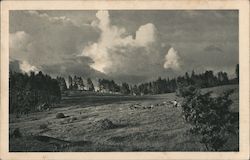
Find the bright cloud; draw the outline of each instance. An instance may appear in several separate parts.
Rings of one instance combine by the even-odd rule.
[[[28,62],[28,60],[32,54],[32,43],[31,36],[25,32],[23,31],[18,31],[14,33],[11,33],[10,36],[9,44],[10,48],[10,60],[16,63],[16,68],[20,68],[19,69],[15,69],[13,70],[19,70],[26,73],[32,72],[30,71],[37,72],[38,70],[38,68]],[[14,68],[10,67],[10,69],[12,69]],[[10,65],[12,66],[14,65]]]
[[[152,23],[148,23],[148,24],[141,26],[136,32],[136,37],[135,41],[138,45],[142,46],[146,46],[147,44],[155,42],[156,38],[156,28]]]
[[[165,57],[165,61],[164,66],[165,69],[169,69],[171,68],[175,70],[179,70],[181,67],[181,61],[180,56],[179,56],[177,51],[172,47],[171,47]]]
[[[38,72],[39,70],[37,67],[33,66],[26,61],[22,61],[20,64],[20,68],[22,71],[27,73],[33,71],[34,72]]]
[[[11,59],[20,61],[20,70],[25,72],[36,71],[39,69],[46,71],[46,73],[56,72],[62,75],[67,71],[73,72],[78,74],[97,71],[94,75],[99,74],[98,71],[112,76],[132,75],[144,78],[161,75],[167,75],[168,69],[172,69],[172,71],[177,71],[180,67],[180,57],[172,47],[165,56],[166,50],[170,49],[160,38],[156,26],[152,23],[145,23],[139,27],[134,33],[134,36],[126,31],[126,29],[120,26],[112,25],[109,13],[108,11],[98,11],[96,14],[96,19],[91,22],[91,27],[98,31],[100,37],[87,43],[86,42],[81,54],[77,57],[73,52],[69,52],[69,48],[74,48],[74,46],[66,47],[65,43],[69,41],[55,41],[51,40],[56,36],[48,35],[42,39],[41,35],[34,34],[31,36],[24,31],[19,31],[10,34],[10,39]],[[50,17],[48,14],[35,11],[29,11],[30,14],[36,17],[39,17],[45,21],[53,23],[51,18],[55,19],[56,17]],[[69,66],[66,59],[73,59],[90,58],[91,62],[82,60],[80,65],[73,62]],[[60,32],[54,31],[52,33],[58,36],[63,36],[62,40],[66,37]],[[64,17],[57,17],[58,20],[64,21]],[[61,62],[60,65],[55,62],[57,61]],[[58,69],[52,69],[53,67]]]
[[[30,64],[30,63],[24,60],[22,61],[10,59],[9,66],[9,68],[11,71],[18,72],[28,73],[33,72],[38,73],[36,72],[40,71],[41,68],[39,68]]]
[[[109,72],[109,70],[114,63],[113,61],[114,61],[114,56],[112,52],[118,48],[123,48],[124,51],[122,55],[131,53],[125,53],[126,49],[127,48],[136,47],[134,48],[141,47],[145,47],[145,48],[149,46],[149,44],[155,42],[156,38],[156,27],[151,23],[146,24],[139,27],[139,28],[136,32],[135,38],[132,37],[132,35],[126,35],[125,37],[126,31],[124,28],[118,27],[114,25],[111,25],[110,19],[108,11],[98,11],[96,14],[98,21],[93,21],[91,26],[95,26],[99,28],[101,32],[100,38],[99,38],[98,42],[92,43],[84,48],[82,54],[82,55],[87,56],[93,59],[94,63],[90,66],[93,68],[97,70],[105,73]],[[115,59],[115,61],[118,61],[122,63],[119,59]],[[122,58],[121,55],[120,58]]]
[[[217,70],[227,70],[230,66],[230,72],[234,74],[234,70],[235,66],[238,62],[238,12],[234,11],[166,11],[113,11],[78,11],[47,10],[39,11],[16,11],[10,11],[10,59],[18,61],[23,64],[23,70],[29,71],[38,68],[51,75],[63,75],[67,76],[69,74],[84,75],[92,77],[98,77],[104,73],[108,76],[112,76],[114,80],[134,81],[136,79],[140,82],[149,80],[159,76],[164,77],[171,77],[184,74],[182,72],[190,71],[193,69],[203,71],[212,67]],[[175,47],[171,49],[169,44],[173,44]]]

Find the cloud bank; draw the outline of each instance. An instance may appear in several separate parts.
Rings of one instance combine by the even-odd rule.
[[[69,75],[79,74],[88,76],[89,75],[96,76],[96,71],[88,66],[93,62],[87,57],[78,58],[77,55],[82,49],[82,45],[86,45],[89,40],[96,39],[98,32],[94,30],[92,26],[85,23],[76,25],[70,18],[63,16],[52,16],[46,13],[42,13],[41,11],[16,11],[10,13],[10,38],[9,42],[10,50],[10,59],[12,62],[19,63],[13,68],[19,67],[19,69],[15,69],[23,72],[27,72],[40,70],[53,76],[62,75],[66,77]],[[10,65],[11,68],[13,65]]]
[[[79,75],[94,78],[107,77],[116,80],[137,83],[143,82],[154,79],[158,77],[171,77],[181,75],[187,71],[193,71],[202,72],[209,68],[218,71],[222,70],[234,73],[235,66],[238,62],[238,13],[234,11],[159,11],[149,10],[145,11],[141,10],[103,11],[45,11],[38,10],[34,11],[10,11],[10,58],[13,63],[10,64],[12,67],[23,72],[27,72],[39,70],[51,75],[58,76]]]
[[[100,36],[98,40],[87,45],[83,50],[81,56],[85,56],[90,57],[93,61],[92,68],[101,72],[115,77],[123,75],[138,76],[142,76],[145,78],[163,74],[165,75],[168,70],[165,69],[170,69],[175,70],[180,68],[179,62],[182,58],[176,53],[169,53],[165,56],[166,52],[170,47],[162,42],[158,34],[158,31],[155,25],[151,23],[147,23],[142,25],[135,31],[134,35],[127,32],[125,28],[120,27],[111,24],[110,16],[108,11],[98,11],[96,14],[97,19],[91,23],[94,27],[97,27],[100,31]],[[173,48],[169,51],[175,51]]]

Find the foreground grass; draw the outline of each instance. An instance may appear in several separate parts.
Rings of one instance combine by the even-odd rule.
[[[50,111],[34,113],[17,119],[10,115],[10,129],[19,128],[24,137],[18,138],[10,138],[10,151],[77,151],[154,151],[205,151],[204,146],[199,143],[199,137],[194,137],[187,132],[190,126],[183,120],[180,108],[173,108],[171,104],[164,103],[178,98],[173,94],[165,94],[161,95],[137,97],[127,96],[117,96],[75,95],[68,96],[64,98],[59,107]],[[238,150],[238,136],[230,135],[229,141],[223,149],[227,151]],[[238,85],[225,86],[207,89],[204,91],[212,90],[218,93],[231,88],[238,90]],[[101,128],[97,125],[102,119],[107,119],[113,122],[114,127],[110,128]],[[237,90],[232,96],[234,103],[231,111],[238,112],[239,96]],[[60,119],[56,119],[56,114],[60,112],[63,113],[68,117]],[[151,105],[155,106],[151,109],[142,107]],[[137,105],[137,108],[131,108],[132,105]],[[40,127],[41,125],[46,127]]]

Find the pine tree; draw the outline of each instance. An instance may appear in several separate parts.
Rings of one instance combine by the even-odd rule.
[[[67,90],[67,86],[64,78],[62,77],[58,77],[56,78],[59,84],[61,92],[62,91],[63,91]]]
[[[95,89],[91,79],[89,78],[88,77],[87,82],[88,90],[91,91],[95,91]]]
[[[73,88],[73,80],[71,76],[68,77],[69,89],[72,90]]]
[[[78,77],[77,79],[78,87],[79,90],[84,90],[85,85],[84,85],[82,77]]]
[[[236,78],[239,82],[239,64],[237,64],[236,67],[235,71],[236,77]]]
[[[129,85],[126,83],[122,83],[121,89],[121,93],[125,94],[129,94],[130,92]]]

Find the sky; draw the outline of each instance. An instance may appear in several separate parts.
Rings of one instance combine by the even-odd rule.
[[[227,72],[230,77],[234,77],[235,67],[239,62],[238,17],[238,11],[228,10],[160,10],[102,10],[52,11],[26,10],[24,11],[10,11],[10,39],[9,43],[10,49],[10,68],[14,70],[25,72],[35,71],[41,71],[52,76],[60,76],[77,75],[85,78],[89,77],[93,79],[104,78],[108,78],[113,79],[119,82],[139,83],[154,80],[158,77],[171,78],[194,70],[197,74],[209,70],[213,70],[214,72],[223,71]]]

